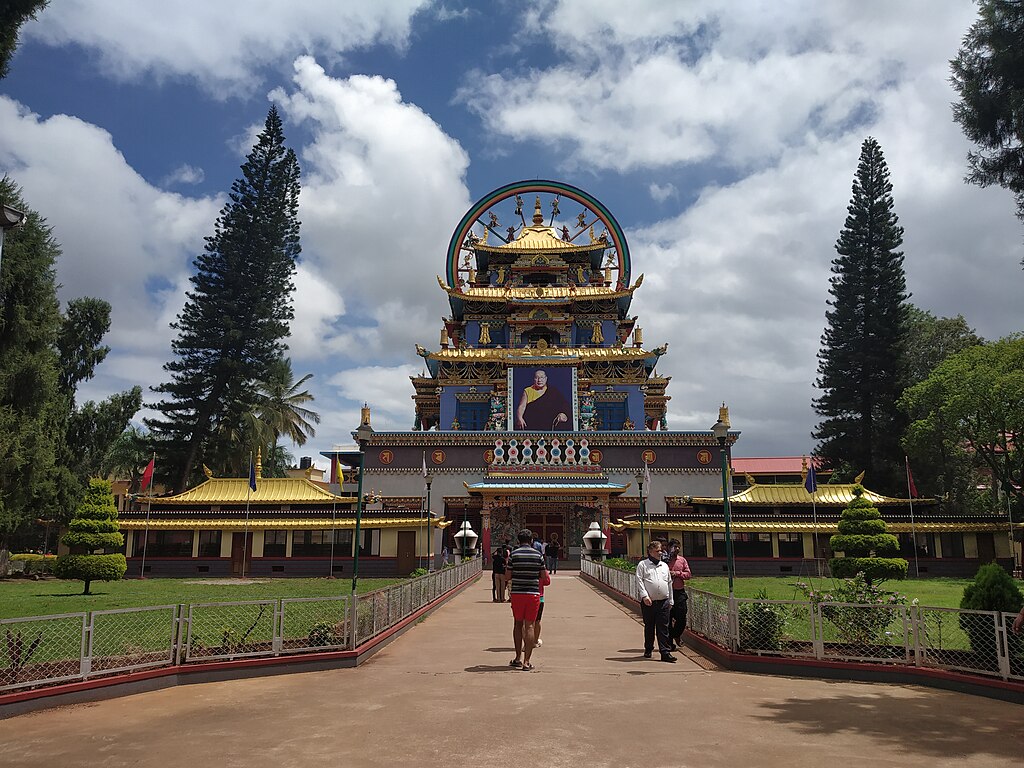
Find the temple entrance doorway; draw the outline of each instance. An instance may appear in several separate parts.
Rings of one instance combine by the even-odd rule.
[[[491,534],[490,541],[492,547],[510,543],[515,546],[517,533],[524,528],[530,529],[543,542],[548,543],[553,535],[557,536],[561,551],[560,560],[578,563],[582,546],[582,538],[592,521],[601,521],[600,510],[595,507],[575,502],[568,502],[553,496],[550,500],[509,503],[505,506],[493,508],[490,517]]]

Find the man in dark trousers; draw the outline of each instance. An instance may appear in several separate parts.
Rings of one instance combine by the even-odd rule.
[[[673,650],[682,643],[682,636],[685,630],[687,615],[687,594],[685,590],[686,582],[692,575],[687,561],[680,552],[680,542],[673,538],[669,543],[668,551],[669,555],[666,561],[672,578],[673,606],[671,610],[670,635]]]
[[[532,546],[533,536],[531,530],[525,529],[518,533],[519,546],[511,553],[507,566],[506,574],[510,587],[510,599],[514,622],[513,636],[516,655],[509,666],[526,671],[533,671],[531,659],[535,643],[535,622],[538,616],[540,601],[540,585],[542,578],[547,576],[543,555]]]
[[[647,551],[648,557],[638,563],[636,570],[636,576],[644,625],[644,658],[652,658],[655,634],[657,638],[661,662],[676,663],[676,659],[671,653],[671,643],[669,635],[669,627],[670,615],[673,603],[672,579],[668,564],[662,560],[661,543],[656,540],[650,543]]]

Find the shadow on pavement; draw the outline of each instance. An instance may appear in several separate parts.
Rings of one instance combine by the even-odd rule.
[[[490,672],[519,672],[520,670],[506,664],[501,666],[489,665],[477,665],[465,668],[464,671],[473,673]]]
[[[962,706],[944,706],[943,694],[928,693],[913,697],[887,695],[881,684],[879,693],[867,695],[847,694],[823,698],[801,699],[792,698],[762,705],[765,714],[754,715],[763,720],[788,724],[798,731],[813,735],[844,733],[869,737],[903,751],[939,758],[948,758],[955,755],[962,759],[975,754],[987,754],[1003,758],[1018,758],[1021,750],[1019,734],[1010,734]],[[948,703],[961,700],[950,694]],[[1013,703],[1005,707],[1020,707]]]

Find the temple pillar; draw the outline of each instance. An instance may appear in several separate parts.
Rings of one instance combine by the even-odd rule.
[[[611,539],[610,518],[610,506],[608,500],[598,500],[596,505],[599,512],[601,529],[606,537],[604,541],[604,550],[606,556],[610,554]]]
[[[481,509],[481,549],[485,563],[489,563],[491,554],[491,515],[492,509],[491,502],[485,502]]]

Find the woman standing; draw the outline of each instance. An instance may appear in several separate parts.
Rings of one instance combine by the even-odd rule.
[[[505,602],[505,589],[506,581],[505,574],[507,562],[504,547],[500,547],[494,550],[492,560],[492,602]]]

